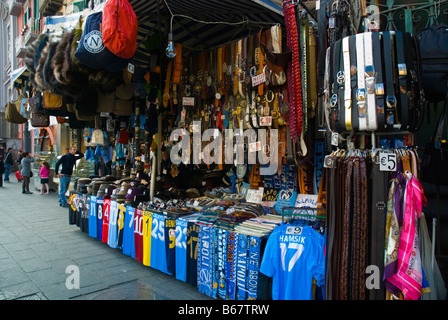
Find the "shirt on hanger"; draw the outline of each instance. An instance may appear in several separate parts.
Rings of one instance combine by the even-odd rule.
[[[273,231],[268,240],[265,249],[260,269],[261,272],[270,277],[273,277],[272,292],[272,298],[275,300],[312,300],[312,286],[313,278],[315,278],[317,286],[321,286],[325,284],[325,259],[324,255],[325,237],[309,226],[295,226],[291,224],[282,224]]]

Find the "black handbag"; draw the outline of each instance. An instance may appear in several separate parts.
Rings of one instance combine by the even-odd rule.
[[[448,91],[448,25],[442,23],[440,24],[435,24],[423,30],[416,35],[416,38],[419,44],[420,57],[421,61],[422,79],[422,83],[426,100],[433,102],[439,102],[444,100],[446,92]]]
[[[447,93],[444,106],[440,115],[439,121],[431,140],[425,147],[422,160],[421,169],[421,181],[431,183],[438,185],[447,186],[448,184],[448,172],[447,168],[448,162],[448,144],[446,140],[442,140],[443,131],[446,125],[448,109],[448,93]]]

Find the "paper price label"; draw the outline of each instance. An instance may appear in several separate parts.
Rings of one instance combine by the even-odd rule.
[[[183,97],[182,100],[182,104],[185,106],[194,106],[194,97]]]
[[[263,126],[271,126],[272,124],[272,117],[270,116],[263,116],[265,117],[260,117],[260,125]]]
[[[332,132],[331,139],[331,145],[336,146],[338,146],[338,142],[339,136],[338,138],[338,133]]]
[[[262,142],[259,141],[255,142],[249,143],[249,152],[254,152],[261,151],[261,143]]]
[[[392,153],[380,152],[379,155],[379,166],[380,171],[396,171],[397,169],[397,161],[396,154]]]
[[[266,80],[264,72],[256,76],[251,78],[252,82],[252,87],[257,86],[265,82]]]

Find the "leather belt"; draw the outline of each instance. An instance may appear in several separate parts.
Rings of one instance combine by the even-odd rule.
[[[356,63],[357,83],[357,87],[354,94],[356,98],[352,101],[356,101],[357,107],[355,110],[358,113],[354,120],[358,120],[358,127],[353,126],[355,130],[366,131],[367,127],[366,97],[366,93],[364,71],[364,33],[360,33],[355,35],[356,55]]]
[[[372,37],[372,33],[364,33],[364,55],[365,59],[364,68],[364,74],[365,78],[367,106],[366,105],[367,117],[367,128],[369,131],[373,131],[377,130],[377,118],[376,114],[377,112],[376,108],[375,93],[375,69],[373,63]]]
[[[395,95],[394,85],[393,62],[392,63],[393,55],[393,45],[392,34],[389,32],[383,32],[382,36],[383,38],[383,51],[384,65],[386,85],[386,105],[385,114],[386,118],[385,125],[386,129],[393,129],[395,121],[395,117],[397,105],[397,99]]]
[[[384,95],[384,83],[382,69],[382,59],[380,39],[380,32],[373,32],[372,35],[373,62],[375,78],[375,89],[376,107],[377,129],[381,131],[385,126],[385,118]]]
[[[396,53],[396,60],[397,80],[399,87],[399,100],[398,107],[400,118],[396,121],[401,124],[401,130],[409,130],[408,103],[409,103],[408,98],[408,73],[406,60],[404,52],[403,32],[395,32]],[[408,51],[412,48],[407,48]]]
[[[335,62],[335,66],[333,70],[334,75],[333,80],[333,84],[334,88],[332,97],[330,99],[330,103],[332,107],[334,116],[332,120],[334,121],[335,127],[335,131],[339,132],[343,131],[343,124],[345,117],[345,113],[342,109],[344,105],[344,94],[343,94],[345,82],[345,78],[343,66],[343,57],[341,48],[342,46],[342,39],[335,42],[333,52],[333,61]]]
[[[344,99],[345,121],[345,130],[349,131],[353,130],[352,123],[352,112],[351,95],[350,72],[351,65],[350,61],[349,40],[349,37],[343,37],[342,42],[343,60],[345,80],[344,91]]]
[[[167,69],[165,84],[163,99],[163,106],[165,109],[168,105],[168,104],[170,97],[170,85],[172,73],[173,64],[173,60],[170,60],[168,64]]]

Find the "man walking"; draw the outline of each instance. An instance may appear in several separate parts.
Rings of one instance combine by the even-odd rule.
[[[13,162],[12,147],[8,147],[8,152],[6,156],[4,161],[5,171],[4,181],[7,182],[11,182],[9,181],[9,177],[11,170],[12,165],[13,167]]]
[[[55,175],[60,179],[59,194],[59,198],[60,206],[69,207],[65,195],[69,187],[71,176],[73,172],[73,168],[76,163],[76,161],[84,157],[84,154],[80,152],[75,148],[71,147],[68,153],[62,156],[57,162],[55,166]],[[59,166],[62,165],[61,170],[59,175]]]

